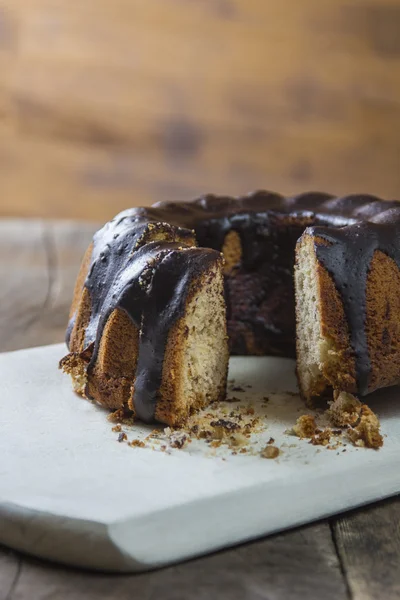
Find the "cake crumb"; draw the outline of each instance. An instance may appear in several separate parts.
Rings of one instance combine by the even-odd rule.
[[[189,436],[184,432],[179,431],[175,431],[170,435],[169,439],[169,443],[172,448],[182,449],[184,447],[189,443]]]
[[[271,437],[270,437],[267,443],[269,445],[273,444],[275,441],[275,439]]]
[[[114,422],[117,423],[122,421],[124,417],[124,410],[120,408],[121,409],[118,409],[108,415],[107,418],[110,422]]]
[[[291,431],[295,435],[300,438],[311,438],[315,435],[317,427],[314,416],[309,414],[307,415],[303,415],[298,418],[296,422]]]
[[[146,446],[144,442],[143,441],[138,439],[135,439],[127,443],[131,447],[138,447],[143,448]]]
[[[220,439],[216,439],[218,440],[213,440],[210,442],[210,446],[214,448],[220,447],[222,443],[222,440]]]
[[[150,433],[148,437],[153,437],[155,438],[159,436],[162,431],[162,430],[158,428],[154,428]]]
[[[118,439],[117,437],[118,442],[122,442],[128,439],[127,436],[127,434],[123,432],[121,432],[120,434],[119,432]]]
[[[248,443],[248,438],[241,433],[239,432],[232,435],[229,438],[229,445],[234,447],[238,447],[243,446]]]
[[[330,441],[332,433],[331,428],[327,427],[322,430],[321,430],[317,428],[315,431],[314,435],[311,437],[310,442],[311,444],[316,445],[328,446],[328,444]]]
[[[229,436],[233,431],[237,431],[240,427],[236,422],[221,418],[217,420],[210,422],[210,426],[213,427],[212,437],[216,439],[222,439]]]
[[[274,459],[278,457],[280,453],[280,449],[275,446],[267,445],[261,452],[261,457],[269,459]]]
[[[348,431],[348,436],[355,446],[366,447],[376,449],[378,449],[383,446],[383,438],[380,432],[380,423],[376,414],[366,405],[362,404],[361,406],[360,419],[358,423],[355,427],[350,427]]]
[[[357,447],[364,447],[378,449],[383,446],[383,438],[380,432],[380,423],[377,416],[366,404],[362,404],[359,399],[350,393],[334,391],[334,399],[327,412],[328,417],[335,426],[343,427],[347,427],[347,435],[351,442]]]
[[[213,434],[213,433],[211,430],[207,429],[203,429],[199,431],[196,437],[199,439],[203,439],[208,440],[212,438]]]
[[[356,424],[360,417],[362,404],[354,395],[346,392],[339,392],[335,389],[334,394],[334,399],[331,403],[327,413],[333,425],[341,427],[348,426],[352,426]]]
[[[107,420],[111,422],[116,423],[128,425],[133,425],[135,421],[134,415],[130,411],[126,411],[122,408],[120,408],[115,411],[111,413],[107,416]]]
[[[113,427],[112,426],[112,431],[115,432],[121,432],[122,428],[121,430],[121,424],[118,424]]]
[[[163,432],[159,429],[154,429],[145,437],[145,441],[157,440],[160,439],[160,434]]]

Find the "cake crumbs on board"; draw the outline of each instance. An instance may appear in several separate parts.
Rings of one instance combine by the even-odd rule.
[[[111,430],[118,434],[117,440],[121,442],[126,441],[130,447],[149,448],[170,454],[172,449],[183,450],[194,440],[202,440],[209,448],[212,456],[217,449],[223,447],[230,450],[231,455],[255,455],[271,459],[277,458],[282,450],[276,446],[274,437],[270,437],[265,446],[260,449],[260,439],[253,435],[263,432],[268,425],[265,410],[271,396],[262,396],[258,408],[250,403],[245,403],[237,397],[228,398],[224,401],[211,403],[207,408],[190,416],[185,425],[178,427],[155,428],[142,439],[128,440],[128,436],[122,429],[122,425],[131,426],[136,422],[131,413],[119,408],[108,416],[109,422],[116,423]],[[342,446],[346,446],[343,440],[346,439],[357,448],[361,447],[379,449],[383,444],[383,438],[380,432],[380,424],[378,418],[369,407],[362,403],[352,394],[342,392],[336,393],[327,410],[299,416],[292,428],[282,432],[306,440],[310,444],[330,450],[337,450]],[[245,391],[241,385],[235,384],[230,387],[236,391]],[[280,447],[297,447],[295,443],[288,445],[284,443]],[[288,396],[296,395],[292,392],[283,392]],[[320,419],[329,423],[322,427]],[[340,452],[347,452],[345,447]],[[237,406],[229,406],[235,402]]]
[[[146,447],[169,453],[170,449],[180,450],[185,448],[194,440],[203,440],[212,451],[220,447],[224,447],[230,450],[232,455],[241,454],[256,454],[252,438],[253,434],[261,432],[265,429],[263,414],[256,414],[256,408],[250,404],[239,404],[240,400],[235,397],[236,407],[230,406],[229,398],[227,401],[211,403],[206,409],[190,416],[186,423],[179,427],[166,427],[162,429],[157,428],[152,430],[143,440],[136,439],[128,442],[131,447]],[[125,441],[126,432],[122,432],[122,425],[132,425],[133,419],[127,417],[123,410],[117,410],[109,415],[109,421],[118,423],[111,430],[119,434],[118,441]]]
[[[107,420],[113,423],[128,425],[133,425],[135,422],[135,417],[133,416],[131,411],[127,411],[122,408],[120,408],[110,413],[107,417]]]
[[[327,412],[327,415],[333,425],[340,427],[351,426],[355,425],[359,420],[361,411],[362,403],[352,394],[345,392],[340,392],[335,391],[333,401],[329,403],[329,408]]]
[[[291,430],[287,430],[289,434],[295,435],[301,439],[306,438],[311,438],[315,433],[317,426],[314,415],[309,414],[300,416],[297,420],[296,423]]]
[[[354,445],[364,447],[378,449],[383,446],[383,438],[380,432],[380,423],[377,416],[367,405],[363,404],[361,407],[359,422],[353,427],[349,427],[348,432],[348,436]]]
[[[136,447],[145,448],[146,446],[145,442],[141,440],[137,439],[134,439],[128,442],[128,446],[132,447]]]
[[[298,418],[295,425],[287,433],[295,435],[301,439],[308,438],[311,444],[325,446],[329,449],[336,449],[341,444],[340,439],[331,444],[331,438],[345,434],[354,446],[378,449],[383,446],[383,438],[380,432],[380,425],[379,418],[366,404],[362,404],[354,395],[345,392],[335,393],[333,401],[329,404],[329,408],[325,411],[324,415],[336,429],[326,427],[322,429],[318,428],[314,416],[309,414],[303,415]]]

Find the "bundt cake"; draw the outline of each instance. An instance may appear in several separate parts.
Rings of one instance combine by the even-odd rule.
[[[76,391],[112,409],[127,408],[143,421],[157,420],[174,426],[184,421],[192,410],[224,397],[228,357],[227,332],[230,353],[295,356],[297,331],[298,376],[302,395],[310,402],[332,390],[364,394],[376,388],[397,383],[400,363],[400,332],[397,317],[399,275],[397,257],[397,219],[400,214],[400,204],[365,195],[338,198],[322,193],[308,193],[286,198],[271,192],[260,191],[240,199],[209,195],[189,203],[158,203],[152,207],[131,209],[120,214],[97,233],[84,258],[76,284],[67,333],[70,353],[60,362],[63,369],[72,375]],[[296,311],[294,279],[296,283]]]

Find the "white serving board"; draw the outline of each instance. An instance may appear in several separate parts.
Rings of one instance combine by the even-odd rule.
[[[169,453],[144,448],[133,448],[118,442],[104,411],[72,393],[69,379],[57,369],[58,360],[66,352],[62,344],[0,355],[1,404],[0,409],[0,543],[42,557],[78,566],[119,571],[139,571],[154,568],[298,525],[398,493],[400,489],[400,392],[398,388],[375,394],[370,403],[380,416],[385,440],[383,448],[378,451],[347,446],[346,452],[322,449],[283,433],[305,409],[295,394],[294,361],[264,357],[237,357],[230,360],[230,376],[239,385],[253,385],[236,395],[256,406],[262,397],[274,391],[267,407],[267,428],[255,441],[261,448],[272,435],[281,451],[279,458],[272,460],[216,449],[214,457],[204,442],[196,442],[181,450],[174,449]],[[135,426],[128,437],[141,437],[149,432],[145,427]]]

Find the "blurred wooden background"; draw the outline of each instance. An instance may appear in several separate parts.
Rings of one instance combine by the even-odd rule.
[[[400,198],[400,1],[389,0],[0,0],[0,215],[28,215],[83,218],[104,220],[128,205],[150,203],[161,199],[184,200],[206,191],[239,194],[260,186],[288,193],[314,188],[340,193],[363,191]]]

